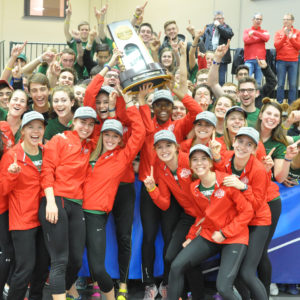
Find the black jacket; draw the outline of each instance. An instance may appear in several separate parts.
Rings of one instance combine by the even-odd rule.
[[[233,31],[232,31],[231,27],[224,23],[225,24],[217,26],[220,36],[219,41],[219,45],[226,44],[227,44],[228,39],[231,39],[234,35]],[[202,37],[202,39],[205,45],[207,51],[208,50],[213,50],[212,40],[214,28],[214,24],[208,24],[206,27],[205,33]],[[222,62],[227,64],[231,62],[230,48],[225,55],[222,60]]]

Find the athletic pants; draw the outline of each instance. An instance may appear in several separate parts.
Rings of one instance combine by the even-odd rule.
[[[41,300],[43,297],[43,288],[48,275],[49,256],[45,246],[42,230],[40,226],[35,228],[26,230],[13,230],[11,233],[14,249],[15,257],[15,268],[11,280],[11,282],[7,300],[23,300],[27,290],[29,282],[30,284],[30,290],[29,299],[34,300]]]
[[[246,254],[242,263],[239,274],[237,278],[235,285],[241,296],[243,300],[250,300],[250,292],[251,294],[251,298],[255,300],[268,300],[267,292],[264,286],[257,276],[256,274],[258,265],[260,261],[270,229],[270,226],[249,226],[249,243]]]
[[[272,223],[270,227],[270,229],[262,255],[258,268],[258,276],[261,281],[265,287],[268,296],[270,296],[270,288],[272,273],[272,267],[271,262],[268,255],[268,251],[269,245],[272,239],[277,226],[278,221],[281,213],[281,199],[280,199],[269,202],[268,203],[271,211],[272,217]]]
[[[8,220],[8,211],[7,211],[2,214],[0,214],[0,247],[1,251],[0,260],[0,298],[2,300],[2,296],[4,287],[8,279],[11,263],[14,258],[14,251],[10,233],[8,227],[9,229]]]
[[[114,217],[116,228],[116,234],[118,246],[118,257],[120,277],[120,283],[127,283],[128,277],[131,254],[131,239],[132,227],[134,212],[135,196],[135,192],[134,183],[120,183],[115,199],[114,205],[112,211]],[[101,289],[103,287],[100,285]]]
[[[184,284],[184,276],[187,271],[192,268],[199,265],[203,261],[216,254],[221,252],[221,257],[220,266],[217,278],[216,286],[219,293],[223,298],[225,300],[239,300],[240,298],[239,294],[233,290],[233,284],[247,250],[247,246],[243,244],[221,244],[213,243],[200,236],[198,236],[186,247],[180,252],[172,263],[169,278],[168,300],[178,300],[183,290]]]
[[[56,224],[52,224],[46,220],[46,198],[43,198],[41,204],[39,212],[39,218],[42,225],[44,235],[45,243],[51,259],[50,282],[51,294],[63,294],[67,290],[69,290],[77,278],[77,274],[81,267],[85,243],[85,231],[86,233],[84,215],[80,204],[67,200],[60,196],[56,196],[55,199],[58,210],[58,220]]]
[[[165,260],[166,274],[169,274],[171,264],[178,254],[183,248],[182,244],[186,241],[186,235],[188,234],[189,230],[194,223],[195,222],[195,218],[189,215],[182,211],[180,218],[172,235],[172,237],[166,252]],[[201,266],[200,265],[190,269],[185,273],[189,289],[192,293],[193,300],[201,300],[205,299],[204,286],[204,278],[203,278]],[[168,281],[164,283],[165,285]]]
[[[172,233],[179,219],[180,214],[182,209],[172,195],[171,200],[170,206],[167,211],[163,211],[156,206],[153,202],[146,189],[144,185],[142,185],[141,194],[141,198],[140,211],[143,230],[142,255],[142,267],[143,281],[145,285],[149,285],[154,284],[153,270],[155,254],[155,241],[157,233],[159,228],[159,224],[161,224],[162,233],[164,241],[164,246],[163,257],[165,257],[166,251],[170,242],[172,235]],[[168,282],[167,281],[168,275],[166,266],[164,266],[164,281]]]

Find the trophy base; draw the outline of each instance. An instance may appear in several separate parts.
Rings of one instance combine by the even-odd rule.
[[[171,76],[166,74],[165,69],[158,63],[151,63],[147,65],[147,69],[141,70],[130,69],[120,73],[120,82],[123,89],[123,94],[129,91],[133,94],[137,94],[139,91],[139,87],[146,83],[153,83],[153,89],[164,85],[166,80],[171,78]]]

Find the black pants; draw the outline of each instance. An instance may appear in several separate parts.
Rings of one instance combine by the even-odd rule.
[[[206,259],[220,252],[221,252],[221,261],[216,283],[218,291],[224,300],[237,300],[241,297],[233,289],[233,284],[243,259],[247,250],[247,246],[242,244],[219,244],[213,243],[199,236],[198,236],[186,247],[180,252],[172,263],[169,278],[168,300],[178,300],[182,292],[184,284],[184,274],[190,269],[198,265]]]
[[[279,200],[272,201],[268,203],[271,211],[272,217],[272,223],[270,227],[270,229],[262,255],[258,268],[258,276],[261,281],[265,287],[268,296],[270,296],[270,288],[272,273],[272,267],[271,262],[268,255],[268,251],[269,245],[272,239],[277,226],[278,221],[281,213],[281,199],[277,199]]]
[[[15,255],[15,268],[12,277],[9,291],[7,299],[10,300],[23,300],[25,296],[29,282],[31,285],[29,299],[41,300],[43,296],[43,288],[48,275],[49,257],[45,245],[41,227],[37,227],[29,230],[15,230],[11,232]]]
[[[56,196],[55,199],[58,210],[58,221],[55,225],[46,220],[46,198],[43,198],[41,204],[39,212],[39,218],[42,225],[46,246],[51,259],[50,281],[51,293],[54,294],[63,294],[67,290],[71,288],[72,284],[76,281],[78,273],[81,267],[85,243],[85,220],[81,205],[58,196]]]
[[[8,220],[8,211],[7,211],[2,214],[0,214],[0,247],[1,251],[0,260],[0,299],[2,300],[2,296],[4,287],[8,279],[10,267],[14,257],[14,251],[10,233],[8,227],[9,229]]]
[[[270,226],[249,226],[249,243],[248,247],[247,252],[240,268],[240,271],[235,284],[243,300],[250,300],[250,291],[251,293],[251,298],[255,300],[268,300],[266,289],[262,283],[256,275],[258,265],[260,261],[265,245],[270,230]]]
[[[164,242],[164,246],[163,257],[165,257],[166,251],[170,242],[172,235],[172,233],[178,221],[180,214],[182,210],[172,195],[171,198],[171,203],[169,209],[165,211],[160,210],[153,202],[146,189],[144,185],[142,185],[141,194],[141,198],[140,211],[143,230],[142,255],[142,269],[143,281],[146,285],[150,285],[154,283],[153,270],[155,254],[155,241],[157,233],[159,228],[159,224],[161,224],[162,231]],[[168,277],[167,271],[167,267],[165,266],[164,278]]]
[[[120,277],[120,283],[127,283],[128,277],[131,254],[131,240],[132,226],[134,214],[135,192],[134,183],[121,183],[119,187],[116,195],[114,204],[112,212],[113,213],[116,227],[116,234],[118,246],[118,257]]]
[[[106,293],[112,290],[113,286],[113,282],[110,276],[106,271],[105,264],[106,238],[106,233],[105,229],[107,220],[107,215],[102,213],[102,215],[84,212],[86,221],[86,237],[87,255],[88,259],[89,267],[93,281],[97,281],[102,291]]]
[[[190,228],[195,222],[195,218],[182,212],[180,218],[172,235],[172,237],[166,252],[165,259],[165,264],[166,270],[165,274],[169,274],[169,269],[170,271],[171,264],[178,254],[183,248],[182,245],[185,240]],[[186,274],[187,283],[189,287],[189,291],[193,292],[192,293],[193,300],[201,300],[205,299],[204,286],[204,278],[203,278],[201,266],[200,265],[190,269]],[[168,284],[168,277],[164,283],[164,284]]]

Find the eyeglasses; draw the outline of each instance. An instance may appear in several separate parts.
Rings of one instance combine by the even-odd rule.
[[[283,21],[288,21],[293,19],[283,19]]]
[[[261,18],[255,18],[255,20],[260,21],[264,20]]]
[[[117,74],[107,73],[105,76],[105,78],[114,78],[118,79],[119,77],[119,75]]]
[[[255,91],[257,90],[253,88],[249,88],[247,89],[240,89],[239,92],[243,94],[246,92],[249,93],[249,94],[254,92]]]

